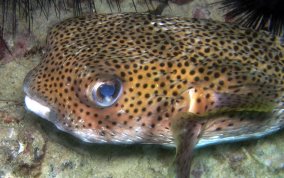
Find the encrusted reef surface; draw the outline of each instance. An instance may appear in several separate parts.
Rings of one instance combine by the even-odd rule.
[[[174,149],[165,148],[153,145],[108,145],[86,144],[69,135],[58,130],[50,123],[26,111],[24,107],[24,95],[22,89],[23,80],[28,71],[32,69],[39,61],[44,52],[43,48],[45,41],[46,32],[49,26],[60,20],[53,14],[51,10],[48,20],[43,16],[34,17],[32,32],[29,36],[23,20],[19,19],[19,30],[13,38],[11,31],[7,30],[4,35],[5,42],[10,51],[4,51],[5,58],[2,54],[0,70],[0,178],[21,177],[87,177],[110,178],[134,177],[138,178],[151,177],[166,177],[168,168],[170,166],[175,153]],[[206,177],[284,177],[284,131],[275,134],[259,140],[254,140],[238,143],[223,144],[200,149],[196,151],[191,173],[193,178]],[[221,12],[217,8],[207,5],[213,1],[196,0],[187,4],[179,5],[171,3],[164,11],[164,15],[178,15],[201,18],[211,18],[217,20],[225,20],[220,16]],[[131,0],[123,0],[121,4],[121,11],[135,11]],[[109,6],[105,4],[97,4],[98,13],[110,12]],[[139,11],[148,10],[142,0],[136,0],[136,4]],[[71,12],[61,13],[61,19],[71,16]],[[116,12],[117,8],[113,7],[112,11]],[[1,51],[4,45],[0,44]],[[41,13],[35,11],[36,15]]]

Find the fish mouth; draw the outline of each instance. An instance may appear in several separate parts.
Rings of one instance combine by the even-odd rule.
[[[25,109],[44,119],[45,119],[54,124],[58,129],[64,131],[69,132],[71,132],[67,130],[58,119],[58,116],[56,111],[50,107],[49,106],[48,104],[45,104],[45,102],[39,99],[36,98],[38,97],[32,97],[28,95],[26,95],[25,98]]]
[[[38,97],[38,93],[37,95],[34,91],[33,92],[30,88],[31,85],[33,80],[31,80],[31,76],[33,71],[30,71],[25,78],[24,81],[23,89],[25,94],[25,106],[26,110],[28,110],[45,119],[50,121],[55,122],[55,118],[57,118],[57,114],[50,106],[50,105],[43,100]]]
[[[30,96],[26,95],[25,98],[25,103],[26,109],[45,119],[50,120],[56,116],[55,112],[46,105],[41,102],[39,102],[31,98]]]
[[[63,130],[64,130],[62,126],[59,122],[57,118],[57,112],[50,107],[49,106],[49,105],[45,103],[45,102],[41,100],[36,97],[31,97],[30,95],[26,95],[24,101],[25,99],[25,109],[29,111],[30,111],[36,115],[53,123],[56,124],[57,128]]]

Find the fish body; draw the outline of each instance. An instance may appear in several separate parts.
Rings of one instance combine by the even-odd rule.
[[[186,144],[190,149],[177,149],[177,158],[180,152],[190,152],[195,147],[227,141],[233,141],[260,137],[276,131],[283,127],[284,123],[282,111],[284,59],[283,55],[284,47],[278,38],[265,32],[258,32],[235,25],[204,20],[189,19],[180,17],[166,17],[147,14],[129,13],[122,14],[93,14],[64,20],[50,29],[47,39],[47,52],[40,64],[27,75],[24,82],[25,100],[27,108],[42,117],[52,122],[60,129],[70,133],[87,142],[102,143],[142,143],[159,144],[172,146]],[[183,177],[187,172],[176,177]]]

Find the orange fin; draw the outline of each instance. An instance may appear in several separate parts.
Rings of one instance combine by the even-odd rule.
[[[204,89],[201,87],[195,87],[186,91],[183,95],[189,102],[187,111],[190,113],[201,116],[205,116],[211,114],[232,111],[251,111],[268,112],[272,111],[272,110],[275,105],[277,101],[274,97],[275,93],[270,96],[266,95],[261,95],[261,91],[254,90],[253,87],[249,89],[250,92],[239,93],[229,92],[231,91],[225,92],[218,92],[211,89]]]
[[[277,99],[282,95],[284,88],[280,80],[276,78],[273,74],[259,70],[253,66],[240,63],[236,61],[220,60],[217,61],[208,59],[203,61],[195,67],[201,67],[207,72],[193,74],[200,78],[198,81],[194,81],[190,84],[189,89],[182,93],[183,98],[185,98],[189,101],[188,112],[194,114],[201,116],[205,116],[209,114],[231,111],[249,111],[270,112],[277,103]]]

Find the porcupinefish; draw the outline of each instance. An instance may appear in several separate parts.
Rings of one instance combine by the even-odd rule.
[[[166,17],[135,13],[124,13],[122,14],[94,14],[65,20],[50,29],[47,39],[47,52],[40,64],[27,75],[24,82],[25,101],[27,109],[52,122],[60,129],[74,135],[84,141],[96,143],[119,143],[123,144],[142,143],[175,146],[177,151],[174,170],[178,178],[189,177],[192,154],[194,148],[217,143],[235,141],[251,138],[258,138],[276,131],[283,127],[284,123],[283,115],[284,67],[283,46],[278,37],[272,36],[265,32],[258,32],[231,24],[202,20],[190,19],[179,17]]]

